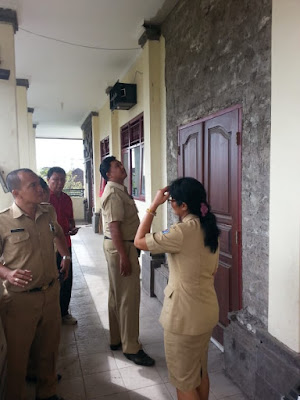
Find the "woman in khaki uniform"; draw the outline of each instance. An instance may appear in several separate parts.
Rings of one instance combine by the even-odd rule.
[[[202,184],[194,178],[181,178],[174,181],[171,185],[158,191],[137,232],[135,239],[136,247],[156,253],[168,252],[168,263],[170,272],[168,285],[165,289],[165,298],[160,320],[164,330],[164,338],[166,357],[171,382],[176,387],[179,400],[208,400],[209,390],[209,381],[207,371],[207,361],[209,341],[214,327],[218,323],[219,311],[217,298],[214,287],[214,276],[217,269],[219,253],[219,246],[218,242],[219,232],[215,217],[206,201],[206,193]],[[149,233],[153,218],[159,205],[164,203],[168,198],[171,203],[174,213],[178,216],[180,222],[174,225],[168,230],[156,233]]]

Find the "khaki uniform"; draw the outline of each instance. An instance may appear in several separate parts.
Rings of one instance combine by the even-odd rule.
[[[218,321],[219,315],[218,301],[214,287],[214,279],[213,275],[217,268],[219,252],[211,253],[210,248],[204,246],[204,234],[198,217],[189,213],[182,222],[172,226],[168,231],[145,235],[148,249],[153,253],[168,253],[169,277],[168,284],[164,291],[165,297],[160,321],[164,329],[166,357],[171,381],[177,388],[183,391],[194,390],[201,382],[200,371],[205,374],[207,367],[207,356],[208,344],[211,333]]]
[[[32,272],[33,280],[24,288],[13,286],[7,281],[3,281],[8,293],[5,296],[7,301],[1,314],[3,324],[6,336],[8,353],[6,400],[25,400],[25,379],[30,349],[33,342],[39,343],[36,355],[36,367],[38,375],[37,397],[44,398],[50,397],[56,393],[56,363],[60,334],[59,286],[54,247],[54,238],[62,231],[56,220],[56,215],[52,206],[46,205],[38,205],[34,222],[14,203],[10,208],[0,212],[0,257],[6,267],[12,269],[27,269]],[[35,290],[43,287],[44,290]]]
[[[134,201],[129,195],[125,186],[112,182],[108,182],[101,198],[101,205],[104,224],[104,234],[106,238],[103,246],[108,266],[109,282],[109,299],[108,303],[109,313],[110,337],[110,343],[115,345],[121,342],[123,351],[125,353],[135,354],[142,348],[138,340],[139,334],[140,281],[140,269],[137,252],[133,242],[139,224],[139,220],[136,206]],[[110,222],[119,221],[125,248],[129,258],[131,266],[131,275],[126,277],[120,276],[120,260],[118,252],[113,243],[109,238],[111,237],[109,226]]]

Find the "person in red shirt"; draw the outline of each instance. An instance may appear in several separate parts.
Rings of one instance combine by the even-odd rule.
[[[75,222],[73,214],[73,207],[71,198],[65,193],[63,191],[66,179],[66,171],[60,167],[53,167],[48,170],[47,177],[48,183],[50,190],[50,203],[55,209],[57,215],[57,219],[64,232],[67,244],[71,255],[71,240],[70,236],[75,235],[78,231],[79,228],[75,228]],[[69,312],[69,305],[71,297],[73,273],[72,272],[72,261],[71,263],[68,277],[65,281],[61,276],[60,302],[62,321],[64,324],[73,325],[77,324],[77,320]],[[61,257],[59,253],[57,253],[57,264],[58,270],[61,262]]]

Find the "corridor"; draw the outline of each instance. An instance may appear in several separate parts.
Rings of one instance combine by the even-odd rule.
[[[146,352],[156,360],[156,365],[152,368],[137,366],[125,358],[121,351],[112,352],[109,348],[109,338],[107,304],[108,281],[106,263],[102,248],[103,236],[94,233],[91,226],[82,226],[78,234],[72,238],[73,246],[73,259],[74,277],[71,307],[71,312],[78,320],[78,326],[62,326],[62,334],[58,367],[58,372],[62,375],[62,379],[58,386],[58,394],[69,400],[169,400],[176,399],[175,389],[168,381],[168,375],[164,356],[163,339],[163,331],[158,321],[161,306],[156,298],[150,298],[141,290],[140,329],[140,339]],[[210,400],[246,400],[239,390],[223,373],[223,354],[211,343],[209,354],[209,368],[211,385]],[[30,399],[34,399],[34,385],[28,385]]]

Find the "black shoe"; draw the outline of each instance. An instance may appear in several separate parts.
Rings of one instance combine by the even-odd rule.
[[[110,349],[113,351],[120,350],[122,348],[122,344],[121,342],[115,345],[114,344],[110,344]]]
[[[53,395],[53,396],[46,398],[36,398],[36,400],[64,400],[64,398],[57,395]]]
[[[149,356],[142,350],[139,350],[139,352],[135,354],[123,353],[127,359],[128,359],[134,362],[135,364],[145,366],[152,366],[155,364],[155,360],[153,359]]]
[[[35,376],[26,376],[26,380],[28,383],[32,383],[36,384],[37,382],[37,377]],[[62,380],[62,375],[58,373],[57,376],[57,382],[60,382],[61,378]]]

